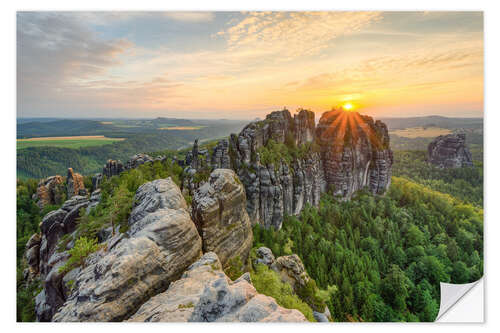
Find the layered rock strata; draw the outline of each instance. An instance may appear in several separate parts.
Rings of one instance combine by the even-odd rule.
[[[374,194],[384,194],[390,184],[393,157],[389,145],[389,135],[385,124],[354,112],[339,110],[325,112],[316,127],[313,112],[301,109],[293,118],[287,109],[270,113],[265,120],[252,122],[243,129],[238,135],[232,134],[226,146],[226,140],[220,141],[206,159],[206,165],[199,157],[200,153],[197,142],[186,161],[186,189],[192,193],[198,186],[191,181],[200,170],[229,165],[237,174],[244,185],[246,193],[248,214],[253,225],[258,223],[265,227],[279,229],[285,215],[298,215],[307,203],[317,207],[322,193],[330,189],[334,194],[349,200],[355,191],[367,189]],[[272,150],[266,154],[280,157],[272,160],[263,160],[261,155],[264,148]]]
[[[126,319],[151,297],[166,290],[170,283],[179,278],[184,270],[201,256],[201,239],[188,213],[186,203],[179,189],[170,178],[156,180],[142,185],[138,190],[134,199],[135,204],[129,219],[129,230],[126,234],[119,234],[105,242],[99,251],[88,257],[82,269],[75,277],[71,291],[65,303],[53,317],[53,321],[120,321]]]
[[[250,220],[246,211],[246,204],[245,190],[234,171],[229,169],[215,169],[210,175],[209,180],[206,182],[195,191],[192,203],[192,216],[202,239],[203,252],[215,252],[218,256],[224,267],[228,265],[231,258],[235,258],[239,256],[244,263],[247,258],[253,242],[253,235]]]
[[[167,291],[152,298],[147,302],[131,317],[129,321],[152,322],[303,322],[307,321],[303,314],[296,310],[285,309],[279,306],[273,298],[258,293],[246,278],[242,277],[233,282],[222,272],[222,266],[216,254],[212,252],[204,253],[202,258],[190,266],[184,273],[180,279],[172,283]]]

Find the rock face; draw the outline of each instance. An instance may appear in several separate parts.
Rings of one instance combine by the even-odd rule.
[[[307,203],[314,205],[319,203],[321,193],[326,192],[326,182],[320,154],[314,150],[312,144],[314,140],[314,113],[306,110],[301,110],[293,119],[288,110],[272,112],[265,120],[252,123],[246,126],[238,136],[234,135],[231,136],[229,153],[231,157],[232,168],[237,172],[246,189],[247,201],[247,211],[253,224],[259,223],[267,228],[272,227],[280,229],[285,214],[291,215],[298,214]],[[292,143],[296,145],[311,144],[304,155],[289,163],[282,161],[277,164],[270,164],[260,163],[259,149],[267,144],[271,139],[278,144]]]
[[[29,281],[33,280],[39,273],[39,259],[41,240],[41,234],[37,233],[31,236],[26,245],[25,257],[28,264],[28,268],[26,274],[25,272],[26,277]]]
[[[58,252],[58,246],[62,237],[67,234],[73,233],[76,228],[76,220],[79,216],[79,212],[81,208],[86,208],[89,204],[89,200],[85,197],[79,196],[75,196],[65,202],[60,209],[48,213],[43,219],[41,223],[41,233],[38,258],[33,257],[37,253],[36,246],[30,246],[37,243],[31,240],[39,238],[33,235],[27,245],[32,249],[29,252],[32,257],[28,260],[30,267],[30,272],[35,272],[39,274],[44,286],[44,290],[37,297],[36,305],[35,309],[38,321],[50,321],[56,310],[64,303],[66,295],[63,293],[61,284],[63,276],[59,271],[59,267],[63,265],[68,258],[67,247],[60,248],[61,252]]]
[[[466,139],[465,133],[459,133],[455,134],[451,134],[437,137],[428,145],[428,162],[441,168],[452,168],[471,167],[473,166],[472,157],[465,143]]]
[[[188,213],[186,203],[179,189],[172,180],[169,178],[156,180],[142,185],[138,190],[134,199],[135,204],[129,219],[129,229],[126,235],[120,234],[108,240],[102,249],[88,257],[83,268],[75,277],[73,287],[65,303],[53,317],[53,321],[118,321],[126,319],[151,297],[166,290],[170,283],[179,278],[184,270],[201,256],[201,239]]]
[[[83,176],[78,173],[74,172],[72,168],[68,168],[67,177],[67,198],[72,198],[73,196],[80,195],[86,195],[86,192],[83,179]]]
[[[336,110],[323,113],[316,130],[316,137],[321,149],[321,154],[324,165],[325,174],[328,185],[333,191],[335,195],[339,195],[347,199],[351,198],[352,194],[360,189],[367,188],[374,194],[382,194],[386,191],[390,184],[393,159],[392,152],[389,147],[389,138],[387,126],[380,121],[374,122],[371,117],[360,115],[355,112],[348,112],[340,110]]]
[[[45,206],[50,205],[60,204],[64,197],[64,182],[62,176],[56,175],[41,180],[38,185],[36,193],[33,198],[36,202],[40,209],[43,209]]]
[[[233,282],[223,273],[221,264],[216,254],[212,252],[204,253],[202,258],[190,266],[184,273],[180,279],[172,283],[166,292],[157,295],[141,306],[139,310],[131,317],[130,321],[145,322],[305,322],[306,319],[303,314],[296,310],[285,309],[279,306],[273,298],[257,293],[254,287],[244,277]]]
[[[253,236],[250,221],[246,209],[246,203],[245,190],[234,171],[229,169],[215,169],[210,175],[210,179],[195,191],[192,203],[192,216],[198,230],[202,238],[204,252],[214,251],[220,259],[224,267],[226,267],[230,259],[239,256],[244,263],[247,258],[253,242]]]
[[[247,203],[247,209],[252,225],[258,223],[265,227],[279,229],[285,215],[298,215],[306,204],[318,206],[322,193],[330,189],[343,198],[350,199],[353,193],[362,189],[367,189],[375,194],[384,194],[390,183],[393,158],[389,145],[389,137],[387,127],[381,122],[354,112],[332,111],[324,113],[316,128],[314,112],[301,109],[293,118],[288,110],[271,112],[265,120],[252,122],[243,129],[238,135],[232,134],[229,140],[227,150],[225,140],[220,141],[206,159],[209,162],[204,165],[197,143],[186,160],[186,172],[192,173],[191,177],[201,168],[216,168],[228,165],[237,173],[245,188]],[[288,147],[298,147],[299,153],[287,152],[288,158],[270,162],[261,160],[261,149],[269,145],[271,139],[276,144]],[[191,193],[196,187],[188,182],[186,187]]]
[[[124,169],[123,164],[119,161],[109,159],[103,168],[102,175],[103,175],[109,178],[113,176],[118,175],[122,172],[124,171]]]

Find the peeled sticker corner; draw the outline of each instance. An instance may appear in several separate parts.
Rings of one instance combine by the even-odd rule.
[[[466,284],[460,284],[440,283],[441,300],[440,301],[440,309],[435,321],[438,322],[475,322],[480,323],[484,322],[484,285],[483,278],[482,278],[474,282]]]

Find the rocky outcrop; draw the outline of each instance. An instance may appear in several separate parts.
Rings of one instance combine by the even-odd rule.
[[[247,212],[253,225],[258,223],[265,227],[279,229],[285,215],[297,215],[308,204],[318,206],[322,194],[330,188],[336,195],[349,200],[355,191],[367,189],[374,194],[384,194],[390,184],[393,157],[389,145],[389,137],[387,127],[381,122],[357,113],[336,110],[324,113],[317,127],[315,125],[315,115],[312,111],[301,110],[292,117],[288,109],[271,113],[263,121],[255,121],[246,126],[238,135],[232,134],[227,145],[225,140],[220,141],[214,148],[208,163],[204,164],[197,141],[186,161],[186,188],[191,195],[196,187],[190,181],[200,169],[224,167],[228,164],[237,174],[245,187],[247,202]],[[280,149],[284,156],[270,160],[268,156],[264,160],[261,155],[264,147],[268,149]],[[278,155],[274,150],[266,154]]]
[[[256,252],[256,258],[253,265],[259,264],[263,264],[279,274],[282,281],[290,285],[296,294],[300,294],[303,289],[308,287],[308,283],[312,280],[308,274],[300,258],[295,254],[282,256],[275,258],[271,250],[266,247],[259,247]],[[331,314],[328,308],[325,304],[323,308],[316,308],[320,305],[316,304],[312,306],[314,318],[319,322],[329,322],[331,318]],[[315,311],[315,308],[323,312]]]
[[[38,273],[44,287],[43,291],[37,297],[36,305],[35,309],[38,321],[50,321],[53,315],[60,306],[64,303],[66,296],[63,291],[62,282],[63,275],[58,269],[67,261],[68,255],[66,251],[70,246],[70,244],[61,243],[61,239],[66,235],[74,232],[76,228],[76,221],[79,216],[80,209],[85,208],[89,205],[89,200],[85,197],[79,196],[75,196],[64,203],[60,209],[48,213],[43,219],[40,226],[41,232],[41,238],[38,252],[39,255],[37,260],[34,256],[30,261],[34,265],[38,264],[38,269],[30,264],[30,271]],[[30,246],[30,241],[26,246]]]
[[[290,255],[277,257],[274,264],[275,270],[281,275],[281,280],[290,284],[295,291],[306,286],[310,279],[300,258],[295,254]]]
[[[180,279],[172,283],[166,292],[157,295],[141,306],[139,310],[131,317],[129,321],[142,322],[305,322],[306,319],[303,314],[296,310],[285,309],[279,306],[273,298],[259,294],[247,279],[240,278],[233,282],[222,272],[222,266],[216,254],[212,252],[204,253],[202,258],[190,266],[184,273]]]
[[[253,224],[258,223],[267,228],[272,227],[280,229],[284,215],[293,215],[299,213],[307,203],[314,205],[319,203],[320,196],[326,189],[326,185],[322,163],[319,153],[315,151],[312,144],[314,140],[314,112],[302,110],[292,118],[288,110],[274,112],[268,115],[265,120],[252,123],[246,126],[238,136],[234,135],[231,136],[229,153],[231,158],[232,167],[238,174],[246,189],[247,201],[247,211]],[[288,162],[283,160],[273,164],[268,164],[261,162],[259,152],[260,148],[266,146],[271,138],[276,144],[298,145],[311,144],[300,157]]]
[[[101,173],[97,173],[92,176],[92,191],[93,191],[97,190],[100,186],[102,182],[102,175]]]
[[[137,190],[134,200],[135,204],[129,219],[129,231],[125,234],[119,234],[106,241],[99,251],[89,256],[81,270],[75,277],[72,289],[64,304],[54,316],[52,321],[118,321],[126,319],[151,297],[166,290],[170,283],[179,278],[184,270],[201,256],[201,239],[188,213],[186,203],[179,189],[170,178],[156,180],[143,185]]]
[[[125,170],[121,161],[111,160],[110,158],[104,166],[101,174],[109,178],[113,176],[118,175]]]
[[[127,170],[136,168],[144,163],[153,162],[154,160],[153,158],[146,154],[137,154],[133,156],[132,157],[132,158],[128,160],[125,167]]]
[[[220,140],[214,148],[213,151],[211,158],[211,161],[210,165],[214,168],[229,169],[230,167],[229,148],[229,144],[228,140],[224,139],[225,140]]]
[[[306,286],[310,279],[300,258],[295,254],[282,256],[275,258],[271,250],[266,247],[259,247],[256,253],[257,257],[255,260],[255,264],[263,264],[267,266],[271,269],[280,274],[281,280],[291,285],[294,290],[297,291],[301,288]]]
[[[66,183],[67,183],[67,198],[69,199],[77,195],[86,195],[87,193],[84,184],[83,176],[78,173],[74,172],[72,168],[68,168]]]
[[[32,281],[39,273],[39,265],[41,238],[41,233],[37,233],[32,235],[26,244],[25,256],[28,266],[26,272],[24,273],[25,277],[28,281]]]
[[[473,166],[472,157],[465,143],[466,141],[466,137],[465,133],[456,133],[437,137],[428,146],[428,161],[432,164],[440,168],[452,168],[471,167]]]
[[[354,192],[366,188],[374,194],[384,194],[390,184],[393,159],[392,152],[389,147],[389,138],[387,126],[380,121],[373,121],[372,117],[360,115],[355,112],[346,112],[339,109],[323,113],[316,130],[317,141],[321,148],[321,153],[327,184],[334,194],[349,199]]]
[[[245,263],[253,242],[253,236],[250,221],[245,208],[246,204],[245,190],[234,171],[229,169],[215,169],[210,175],[209,180],[206,182],[195,191],[192,203],[192,216],[198,230],[202,238],[204,252],[214,251],[220,259],[224,267],[226,267],[230,259],[238,257]]]
[[[62,177],[58,175],[56,175],[41,180],[38,185],[36,192],[33,197],[33,200],[35,200],[39,208],[42,209],[48,205],[54,205],[59,204],[63,201],[65,196],[64,181]]]

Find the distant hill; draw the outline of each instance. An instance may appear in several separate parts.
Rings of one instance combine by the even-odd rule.
[[[440,116],[427,116],[423,117],[419,117],[399,118],[394,117],[388,118],[379,118],[386,124],[390,130],[399,129],[409,128],[414,127],[438,127],[450,129],[461,128],[475,128],[483,126],[483,118],[452,118]]]
[[[17,126],[17,138],[41,137],[46,136],[65,136],[106,134],[104,132],[111,130],[114,126],[107,125],[95,120],[72,120],[64,119],[66,120],[44,121],[38,121],[23,123],[19,123],[19,119]]]

